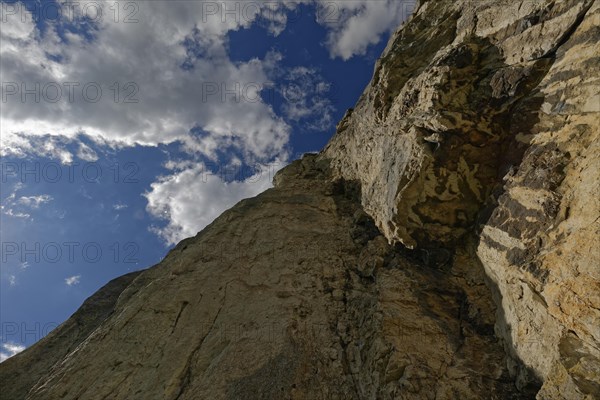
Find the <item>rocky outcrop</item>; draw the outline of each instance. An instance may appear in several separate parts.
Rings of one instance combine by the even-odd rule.
[[[51,357],[53,362],[32,386],[16,377],[11,385],[30,399],[272,399],[452,398],[459,395],[468,397],[521,398],[506,367],[504,350],[493,334],[494,306],[481,272],[473,275],[468,255],[456,254],[459,266],[454,270],[430,268],[418,258],[390,246],[360,205],[360,189],[356,183],[331,179],[328,162],[309,156],[289,166],[275,177],[276,187],[227,211],[201,233],[180,243],[160,264],[138,275],[124,291],[118,281],[105,287],[115,301],[110,315],[76,346]],[[62,347],[63,337],[50,337],[22,354],[29,357],[50,346]],[[0,372],[20,368],[27,359],[15,357]]]
[[[159,265],[108,284],[69,320],[38,344],[0,365],[0,378],[15,399],[430,399],[593,399],[600,398],[600,231],[599,74],[600,3],[596,0],[482,0],[436,1],[422,1],[412,17],[391,39],[363,96],[338,125],[337,133],[322,153],[294,162],[275,176],[275,187],[253,199],[242,201],[197,235],[180,243]]]
[[[543,46],[537,54],[553,61],[535,89],[518,107],[510,120],[510,134],[517,135],[525,151],[522,160],[505,179],[504,192],[498,199],[493,213],[483,228],[478,253],[489,275],[498,287],[506,324],[500,327],[500,334],[512,343],[510,350],[533,368],[545,381],[539,398],[566,398],[571,399],[600,398],[600,196],[600,155],[599,151],[600,103],[600,3],[596,1],[557,5],[559,12],[552,10],[540,16],[545,30],[560,33],[560,39],[547,50]]]
[[[513,359],[522,359],[545,383],[539,398],[584,398],[600,394],[600,231],[598,133],[600,105],[599,26],[600,4],[596,1],[537,1],[423,2],[413,19],[390,43],[377,68],[373,82],[327,148],[324,156],[331,158],[338,176],[359,181],[363,188],[362,204],[391,242],[398,241],[412,248],[454,249],[463,238],[474,233],[480,241],[477,252],[491,281],[500,312],[497,329]],[[511,367],[521,384],[532,378],[524,370]]]
[[[46,374],[53,364],[62,359],[75,349],[112,314],[116,302],[119,296],[141,272],[133,272],[114,279],[85,301],[77,311],[59,327],[40,340],[31,350],[27,351],[18,357],[13,357],[6,360],[1,364],[0,373],[0,380],[2,392],[2,399],[24,399],[30,388],[34,386],[38,379]]]

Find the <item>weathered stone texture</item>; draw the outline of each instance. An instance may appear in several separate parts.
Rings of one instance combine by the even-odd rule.
[[[106,289],[115,299],[110,315],[74,348],[53,357],[46,373],[39,373],[34,385],[21,381],[15,371],[46,346],[63,346],[62,338],[52,337],[25,352],[0,371],[2,379],[12,376],[12,389],[26,399],[273,399],[456,398],[526,398],[516,388],[506,365],[504,350],[494,335],[494,304],[484,283],[483,268],[471,265],[474,261],[464,254],[456,255],[456,267],[452,272],[424,264],[419,255],[405,254],[390,246],[360,206],[360,190],[356,183],[331,179],[328,162],[309,156],[293,163],[276,176],[276,187],[227,211],[201,233],[180,243],[160,264],[138,275],[126,289]]]
[[[112,282],[90,299],[78,313],[40,343],[0,365],[0,378],[13,399],[510,399],[600,399],[600,61],[600,2],[596,0],[422,0],[412,18],[394,34],[377,66],[372,81],[353,110],[349,109],[325,151],[292,163],[275,177],[275,187],[230,209],[194,238],[184,240],[157,266]]]

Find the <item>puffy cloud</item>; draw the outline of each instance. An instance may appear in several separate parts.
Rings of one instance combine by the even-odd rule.
[[[44,157],[57,160],[64,164],[69,164],[73,162],[73,154],[65,148],[66,146],[77,141],[77,138],[68,138],[63,136],[41,135],[27,135],[14,132],[15,133],[2,133],[0,145],[0,155],[3,156],[10,154],[19,157],[25,157],[26,155]],[[0,116],[0,121],[3,121],[3,112]],[[4,129],[0,125],[0,130]]]
[[[216,217],[242,199],[254,196],[269,188],[274,174],[283,164],[277,162],[261,166],[253,170],[251,177],[248,169],[231,164],[215,174],[205,165],[196,165],[178,171],[171,175],[164,177],[151,185],[151,190],[145,194],[148,200],[147,211],[156,217],[164,219],[168,221],[166,226],[162,228],[154,227],[153,230],[163,238],[169,244],[175,244],[184,238],[192,236],[213,221]],[[230,180],[232,176],[238,180]]]
[[[0,345],[0,362],[2,362],[11,357],[25,350],[26,348],[25,346],[21,345],[11,342],[7,342]]]
[[[262,60],[255,59],[242,63],[232,63],[227,54],[227,32],[249,26],[261,13],[257,6],[230,15],[210,7],[222,7],[220,2],[175,2],[159,1],[135,3],[135,23],[127,23],[122,8],[119,20],[115,20],[114,7],[124,7],[132,2],[94,2],[94,7],[101,6],[102,18],[97,19],[88,33],[68,33],[61,37],[58,33],[58,24],[49,23],[43,35],[24,9],[14,15],[8,15],[1,34],[1,65],[3,72],[3,110],[1,118],[3,152],[17,154],[25,152],[39,153],[36,147],[29,145],[31,137],[48,134],[72,139],[83,133],[108,143],[125,145],[170,143],[179,140],[185,142],[190,150],[205,150],[211,156],[217,146],[231,142],[253,158],[268,158],[283,153],[290,131],[289,126],[257,95],[270,81]],[[64,138],[62,143],[48,142],[46,153],[57,155],[67,164],[73,155],[57,154],[56,145],[64,149]],[[77,154],[83,160],[95,160],[95,154],[82,144]],[[201,140],[189,132],[194,128],[201,129],[209,135]],[[81,19],[67,22],[84,25]],[[86,3],[80,2],[80,8],[85,9]]]
[[[49,21],[41,32],[23,6],[15,15],[5,15],[0,36],[0,67],[3,73],[0,125],[0,155],[34,155],[53,158],[69,165],[76,157],[85,161],[96,161],[99,157],[92,148],[79,140],[83,134],[97,144],[113,146],[154,145],[181,142],[192,159],[217,160],[225,150],[232,150],[227,163],[244,165],[275,160],[287,161],[291,128],[287,121],[304,124],[308,129],[323,129],[331,126],[333,106],[328,98],[329,86],[314,69],[301,67],[280,71],[281,54],[270,52],[262,59],[234,62],[228,56],[227,33],[259,22],[273,35],[281,33],[300,3],[318,6],[318,21],[329,30],[326,42],[332,57],[349,58],[362,53],[405,18],[410,8],[406,0],[353,0],[345,1],[309,0],[268,2],[256,1],[167,1],[123,2],[79,0],[69,14],[79,17]],[[270,175],[261,169],[255,176],[232,180],[206,173],[206,165],[191,161],[173,161],[167,167],[173,172],[153,183],[147,195],[149,213],[166,219],[166,227],[154,229],[170,244],[199,231],[224,210],[243,198],[255,195],[270,186]],[[279,90],[287,100],[280,116],[260,97],[267,90]],[[29,218],[29,214],[12,206],[3,212],[14,217]],[[273,79],[283,79],[283,85],[273,88]],[[32,200],[29,205],[41,205]],[[69,3],[59,0],[64,7]]]
[[[315,0],[268,2],[225,2],[185,1],[119,2],[94,0],[76,2],[77,9],[71,9],[63,2],[62,18],[47,22],[45,30],[41,33],[29,12],[18,2],[19,13],[6,13],[0,38],[1,67],[4,72],[2,85],[3,111],[0,117],[2,153],[51,155],[69,164],[74,156],[64,149],[68,139],[84,133],[105,143],[127,145],[153,145],[181,140],[189,151],[201,151],[212,157],[217,147],[233,143],[250,157],[265,159],[283,154],[291,129],[257,94],[270,83],[269,73],[277,59],[269,58],[239,63],[232,62],[227,53],[227,33],[258,22],[266,25],[273,35],[279,34],[288,22],[288,15],[301,3],[317,3],[319,22],[329,29],[327,44],[332,55],[346,59],[365,52],[368,46],[379,41],[382,34],[395,28],[407,15],[414,0],[353,0],[338,2]],[[324,104],[299,104],[287,108],[287,117],[298,118]],[[32,137],[48,134],[65,138],[46,141],[42,147],[31,145]],[[83,160],[92,161],[98,157],[87,146],[81,145],[76,155]],[[209,134],[200,140],[189,131],[197,127]],[[78,17],[91,15],[93,20]]]
[[[368,47],[379,42],[383,34],[394,31],[398,25],[409,17],[415,6],[416,0],[353,0],[332,2],[325,0],[319,0],[320,9],[318,13],[318,21],[329,28],[327,40],[327,45],[332,57],[340,57],[345,60],[357,55],[364,55]]]

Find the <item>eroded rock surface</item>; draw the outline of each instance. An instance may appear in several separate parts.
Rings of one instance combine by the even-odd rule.
[[[276,175],[277,187],[233,207],[195,237],[181,242],[160,264],[138,275],[124,291],[113,291],[116,302],[110,315],[75,348],[52,357],[55,362],[29,389],[13,374],[13,388],[26,389],[25,399],[273,399],[456,398],[522,398],[507,369],[504,350],[494,335],[494,305],[483,280],[483,268],[471,265],[470,257],[458,253],[455,258],[456,268],[437,269],[423,263],[420,256],[392,248],[360,205],[360,188],[353,182],[330,179],[329,163],[309,155]],[[45,342],[25,351],[22,356],[35,355],[39,348],[62,344],[61,338],[48,337]],[[2,370],[4,379],[11,369],[20,367],[26,358],[16,357]]]
[[[1,389],[13,399],[515,399],[600,399],[600,238],[599,71],[600,3],[596,0],[430,0],[421,2],[412,18],[392,37],[362,98],[338,125],[337,133],[323,153],[294,162],[275,177],[275,187],[230,209],[194,238],[184,240],[157,266],[109,283],[49,337],[0,365]]]
[[[600,162],[599,157],[600,95],[600,4],[596,1],[429,1],[423,2],[413,18],[390,43],[378,65],[373,80],[351,114],[338,126],[339,131],[323,153],[333,160],[336,175],[362,183],[362,204],[388,239],[416,249],[461,247],[464,237],[475,236],[479,242],[477,254],[486,269],[499,309],[497,332],[505,341],[507,352],[528,367],[510,366],[521,385],[537,376],[545,382],[539,398],[600,398]]]

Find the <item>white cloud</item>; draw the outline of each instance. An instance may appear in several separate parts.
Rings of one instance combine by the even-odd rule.
[[[57,33],[57,24],[68,22],[84,26],[84,20],[65,18],[50,24],[42,35],[23,6],[15,15],[7,13],[1,34],[1,67],[3,71],[3,111],[0,117],[2,153],[50,155],[70,164],[74,156],[64,146],[82,132],[97,140],[116,145],[154,145],[182,140],[190,151],[201,151],[212,157],[217,147],[233,143],[250,157],[266,159],[283,155],[290,131],[289,125],[254,94],[270,81],[268,73],[272,59],[232,63],[227,53],[227,33],[257,23],[266,24],[272,34],[278,35],[289,22],[288,15],[301,3],[318,4],[319,22],[329,29],[327,44],[332,56],[346,59],[365,52],[368,46],[379,41],[382,34],[394,29],[406,16],[413,0],[353,0],[337,2],[313,0],[267,2],[220,2],[186,1],[117,2],[107,1],[76,2],[79,16],[89,2],[92,12],[100,6],[102,17],[95,21],[91,42],[85,35],[69,32],[62,39]],[[85,161],[95,161],[98,157],[88,146],[81,144],[74,154]],[[31,144],[33,137],[46,134],[62,137]],[[192,128],[201,128],[209,135],[200,139],[189,133]],[[304,111],[300,105],[288,112],[288,116],[299,116]],[[132,11],[135,24],[125,21]],[[32,90],[37,94],[25,94],[23,89]],[[98,86],[102,92],[94,102]],[[115,8],[121,11],[115,19]]]
[[[17,202],[22,205],[30,207],[36,209],[40,207],[40,205],[48,202],[54,199],[53,198],[53,197],[49,195],[40,195],[36,196],[23,196],[18,199]]]
[[[3,73],[0,125],[0,155],[35,155],[57,159],[66,164],[72,163],[75,157],[85,161],[96,161],[99,157],[92,148],[79,140],[83,134],[96,143],[110,146],[155,145],[181,141],[186,152],[216,160],[219,152],[230,148],[238,155],[227,161],[249,164],[288,159],[290,127],[287,121],[302,122],[310,129],[324,129],[332,124],[332,106],[326,94],[330,88],[314,69],[301,67],[280,73],[282,55],[271,51],[263,58],[234,63],[228,56],[227,34],[258,22],[276,36],[290,23],[291,13],[300,3],[318,5],[319,22],[329,30],[326,44],[332,57],[348,58],[362,54],[385,33],[393,30],[406,15],[406,0],[353,0],[337,2],[314,0],[267,2],[148,1],[126,2],[80,0],[76,3],[81,11],[89,3],[94,11],[100,5],[102,17],[95,21],[89,34],[67,32],[62,39],[58,34],[60,21],[49,23],[43,35],[24,11],[5,17],[0,35],[0,67]],[[188,161],[173,161],[169,168],[173,173],[153,183],[147,194],[148,210],[154,216],[168,217],[167,226],[156,231],[171,244],[194,234],[224,210],[242,198],[253,196],[270,186],[270,179],[233,181],[202,173],[204,166]],[[273,77],[284,78],[289,86],[276,88],[285,92],[287,101],[280,116],[259,95],[272,88]],[[26,211],[7,205],[2,212],[13,217],[31,218]],[[31,200],[20,205],[38,206],[46,201]],[[128,15],[138,22],[130,23],[123,21]],[[96,101],[92,101],[98,87],[102,90]],[[86,26],[83,18],[70,22]],[[24,94],[23,89],[34,90],[35,94]],[[119,19],[115,20],[115,7],[119,9]]]
[[[124,209],[128,208],[128,205],[122,203],[118,203],[113,205],[113,209],[117,211],[120,211]]]
[[[76,138],[68,138],[63,136],[39,135],[19,133],[16,131],[9,131],[10,127],[8,128],[0,126],[0,132],[2,135],[0,145],[0,156],[11,154],[18,157],[22,157],[29,155],[49,158],[58,160],[64,164],[70,164],[73,160],[73,154],[65,148],[76,140]],[[4,124],[6,115],[3,109],[0,115],[0,123]]]
[[[66,285],[71,286],[79,284],[80,282],[81,275],[76,275],[66,278],[65,281]]]
[[[165,177],[151,185],[151,190],[145,194],[148,200],[147,211],[156,217],[169,221],[164,228],[154,228],[155,232],[161,236],[168,244],[175,244],[184,238],[192,236],[213,221],[216,217],[242,199],[254,196],[269,188],[274,174],[284,164],[277,162],[272,164],[259,167],[259,171],[243,180],[230,181],[226,177],[213,174],[203,165],[196,165]],[[249,175],[242,170],[234,171],[239,176]]]
[[[15,286],[17,283],[16,276],[11,274],[11,276],[10,274],[8,278],[9,280],[9,285],[11,286]]]
[[[17,211],[12,210],[14,209],[2,207],[0,208],[2,209],[4,214],[11,217],[18,218],[28,219],[32,216],[30,214]]]
[[[1,117],[3,154],[41,153],[39,147],[30,145],[32,137],[46,134],[64,136],[61,140],[46,141],[43,151],[58,156],[66,163],[72,162],[73,154],[59,152],[69,140],[82,133],[116,144],[127,145],[139,144],[152,145],[180,140],[186,142],[191,150],[204,150],[210,157],[219,145],[232,142],[251,158],[268,158],[282,154],[290,132],[288,124],[255,94],[270,81],[261,60],[255,59],[242,63],[232,63],[227,54],[227,32],[249,26],[257,17],[259,9],[247,8],[232,16],[219,11],[209,15],[205,1],[173,2],[163,1],[139,2],[136,14],[137,23],[114,22],[113,2],[94,2],[102,5],[104,18],[98,21],[93,43],[73,33],[69,34],[66,43],[56,33],[56,27],[51,24],[43,36],[27,17],[24,23],[20,14],[8,15],[1,34],[1,47],[4,103]],[[85,160],[93,160],[97,157],[87,146],[81,145],[76,155]],[[192,128],[202,128],[210,136],[201,140],[190,134]],[[102,90],[97,102],[90,101],[96,94],[98,85]],[[39,96],[39,102],[35,94],[23,95],[23,89],[34,90]],[[138,101],[124,104],[126,100]]]
[[[286,102],[283,106],[284,113],[289,120],[298,122],[305,121],[304,127],[313,130],[323,131],[332,127],[334,107],[330,98],[331,87],[314,68],[300,67],[295,67],[286,72],[284,80],[286,81],[281,87],[281,92]]]
[[[21,196],[17,198],[17,193],[25,186],[20,182],[14,185],[12,192],[3,201],[4,204],[0,206],[0,209],[4,215],[16,218],[31,219],[31,214],[27,211],[38,209],[41,205],[53,200],[52,196],[46,194],[34,196]]]
[[[358,0],[336,1],[319,0],[320,8],[318,12],[319,22],[329,28],[328,36],[326,43],[332,57],[340,57],[345,60],[357,55],[364,55],[368,47],[379,42],[383,34],[394,31],[400,23],[406,20],[415,7],[416,0]]]
[[[26,349],[26,347],[12,342],[5,342],[7,343],[3,343],[0,347],[0,362],[4,362],[7,359],[21,352]]]
[[[84,143],[80,142],[77,144],[79,145],[77,153],[77,157],[82,160],[88,162],[96,162],[99,158],[96,152],[91,148]]]

